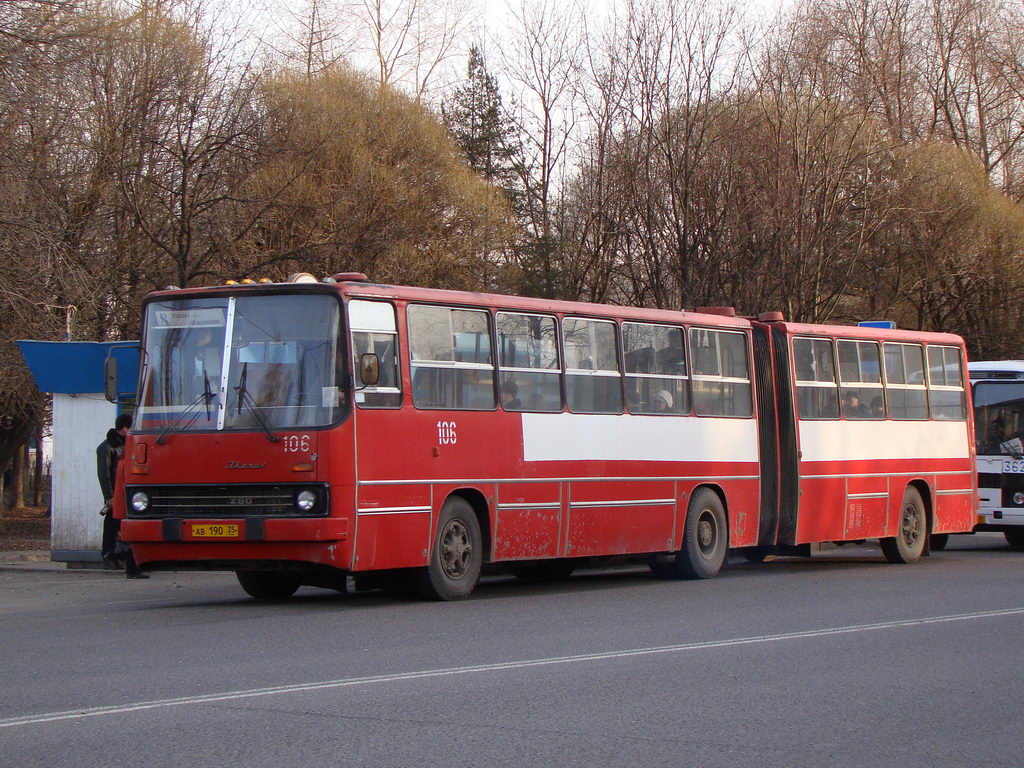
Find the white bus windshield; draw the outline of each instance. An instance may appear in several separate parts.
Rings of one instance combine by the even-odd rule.
[[[1024,381],[978,381],[974,387],[974,407],[977,455],[1007,455],[1018,457],[1024,455],[1022,443],[1024,436]]]
[[[305,295],[288,294],[168,300],[149,303],[144,322],[145,354],[141,392],[136,420],[136,429],[185,431],[280,429],[331,425],[339,418],[344,401],[339,367],[345,359],[340,349],[340,305],[338,299],[327,294]]]

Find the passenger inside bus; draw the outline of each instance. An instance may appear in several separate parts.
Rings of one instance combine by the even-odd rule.
[[[501,385],[500,397],[503,407],[510,410],[522,410],[522,405],[520,400],[517,395],[518,393],[518,386],[514,381],[508,380],[504,380]]]
[[[673,398],[670,392],[664,389],[661,389],[656,392],[653,399],[653,410],[656,412],[662,413],[670,411],[673,405]]]
[[[868,410],[861,400],[858,392],[850,390],[844,393],[842,409],[844,417],[851,419],[859,419],[868,418],[870,414]]]

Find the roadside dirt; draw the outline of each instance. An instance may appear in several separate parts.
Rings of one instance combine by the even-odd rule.
[[[46,508],[27,508],[22,510],[3,509],[0,513],[0,552],[8,551],[50,550],[50,518],[46,516]]]

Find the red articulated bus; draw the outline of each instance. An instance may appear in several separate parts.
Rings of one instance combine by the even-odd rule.
[[[504,564],[523,577],[565,576],[589,557],[625,556],[647,562],[657,576],[702,579],[716,575],[732,549],[757,562],[771,552],[809,554],[813,543],[879,540],[887,560],[908,563],[927,553],[929,534],[969,531],[975,522],[977,492],[964,344],[956,335],[788,323],[773,314],[750,320],[724,310],[677,312],[371,284],[362,275],[346,273],[321,281],[304,274],[289,282],[159,291],[145,298],[142,365],[135,423],[121,465],[116,513],[142,569],[232,569],[249,595],[267,599],[288,597],[302,584],[344,589],[350,574],[363,586],[405,580],[426,597],[449,600],[468,597],[486,564]]]

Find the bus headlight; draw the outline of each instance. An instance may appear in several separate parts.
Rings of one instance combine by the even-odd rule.
[[[133,495],[131,501],[132,508],[137,512],[144,512],[150,507],[150,499],[147,493],[140,491],[136,491]]]
[[[309,490],[302,490],[296,496],[295,503],[297,508],[303,512],[310,512],[315,508],[317,499],[315,493]]]
[[[1020,505],[1024,504],[1024,492],[1019,491],[1014,493],[1012,499],[1015,504]]]

